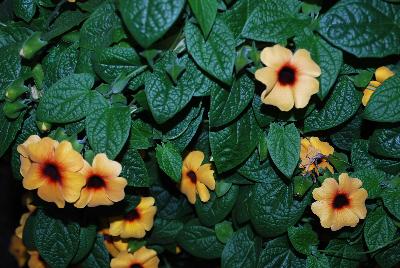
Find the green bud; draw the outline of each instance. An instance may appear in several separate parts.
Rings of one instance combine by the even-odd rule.
[[[3,107],[3,111],[6,116],[11,119],[15,119],[20,115],[21,111],[25,109],[28,106],[21,101],[16,101],[14,102],[5,102],[4,106]]]
[[[5,96],[8,101],[12,102],[14,101],[24,93],[29,91],[29,88],[24,85],[22,80],[18,80],[16,81],[6,88]]]
[[[44,77],[44,71],[41,64],[37,64],[32,70],[32,75],[35,82],[36,87],[39,89],[41,89],[43,87]]]
[[[36,121],[36,124],[38,128],[41,132],[48,132],[51,128],[52,127],[51,123],[40,121]]]
[[[29,59],[33,58],[38,51],[48,44],[48,42],[44,40],[41,39],[42,32],[35,32],[34,34],[25,41],[20,51],[20,55],[24,58]]]

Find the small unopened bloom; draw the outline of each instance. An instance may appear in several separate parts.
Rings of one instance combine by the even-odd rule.
[[[375,78],[376,80],[371,81],[366,89],[364,89],[363,94],[362,103],[365,107],[367,105],[372,95],[375,91],[377,87],[378,87],[386,80],[394,75],[394,73],[388,68],[384,66],[377,68],[375,72]]]

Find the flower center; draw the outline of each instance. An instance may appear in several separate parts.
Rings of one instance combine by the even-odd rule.
[[[281,85],[292,85],[295,81],[295,75],[296,73],[293,67],[289,66],[285,66],[281,68],[278,73],[278,80]]]
[[[104,241],[105,241],[109,243],[112,243],[113,241],[112,236],[105,234],[103,235]]]
[[[55,182],[57,182],[61,180],[61,175],[58,168],[55,164],[50,163],[46,163],[48,164],[45,164],[42,170],[44,176],[45,176]]]
[[[104,179],[99,176],[95,175],[93,175],[88,179],[87,186],[88,188],[92,188],[96,189],[104,187],[105,185]]]
[[[334,199],[333,202],[333,206],[335,209],[339,209],[345,207],[343,206],[347,206],[349,204],[349,200],[346,194],[337,194]]]
[[[140,214],[138,210],[136,209],[134,209],[124,216],[124,219],[127,221],[134,221],[140,218]]]
[[[131,265],[130,268],[142,268],[143,266],[141,264],[135,263]]]
[[[190,178],[191,182],[195,184],[197,180],[197,177],[195,172],[191,171],[189,171],[188,173],[187,171],[187,176]]]

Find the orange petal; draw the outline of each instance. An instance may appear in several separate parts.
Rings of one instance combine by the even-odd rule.
[[[266,85],[267,89],[268,92],[272,90],[278,79],[276,70],[270,67],[263,67],[265,68],[258,69],[255,73],[255,78],[259,81]]]
[[[204,153],[200,151],[192,151],[186,156],[183,162],[183,164],[188,170],[195,171],[200,167],[202,162],[204,159]]]
[[[156,256],[143,263],[143,268],[158,268],[159,263],[160,261],[158,257]]]
[[[34,163],[34,164],[31,165],[25,177],[24,177],[22,182],[25,189],[30,190],[36,189],[38,188],[46,182],[46,181],[47,180],[42,177],[41,168],[39,164]]]
[[[312,193],[314,199],[320,201],[326,201],[331,202],[338,190],[338,184],[336,180],[332,178],[326,178],[323,183],[321,187],[317,188],[314,189]]]
[[[121,251],[117,256],[117,257],[112,259],[110,265],[111,268],[126,268],[130,267],[132,263],[135,259],[134,259],[132,254],[128,253],[128,251]]]
[[[132,221],[134,222],[125,222],[123,225],[123,227],[120,236],[122,238],[142,238],[144,237],[146,232],[145,231],[144,227],[137,221]]]
[[[58,142],[50,138],[46,137],[37,142],[38,143],[32,143],[28,145],[28,151],[27,149],[30,158],[33,162],[42,163],[48,161],[48,159],[53,159],[54,155],[54,151],[57,146],[58,146]]]
[[[320,218],[320,222],[322,227],[326,228],[330,228],[332,226],[333,220],[333,215],[334,217],[333,211],[328,203],[324,201],[317,201],[313,203],[312,202],[311,208],[312,212]]]
[[[300,73],[311,76],[316,77],[320,76],[321,74],[321,70],[318,64],[317,64],[313,61],[311,57],[310,52],[304,49],[298,49],[295,53],[291,60],[291,63],[295,66],[296,66]]]
[[[180,191],[187,196],[188,200],[191,204],[194,204],[196,201],[196,185],[193,183],[192,183],[190,179],[183,177],[182,178],[180,186]]]
[[[272,47],[267,47],[262,50],[260,57],[261,61],[267,66],[272,68],[277,69],[288,62],[289,62],[292,57],[293,53],[288,49],[282,46],[277,44]]]
[[[127,180],[125,178],[119,177],[115,177],[117,178],[108,179],[107,181],[107,185],[105,189],[108,198],[114,202],[118,202],[124,199],[125,195],[124,188],[125,188],[127,184]]]
[[[196,185],[197,192],[199,193],[200,200],[203,202],[207,202],[210,198],[210,194],[208,189],[207,188],[203,183],[199,182],[197,182]]]
[[[204,164],[197,170],[196,175],[199,181],[207,186],[209,189],[214,190],[215,188],[215,180],[213,174],[214,174],[214,170],[211,169],[211,164]]]
[[[94,158],[92,163],[93,171],[94,173],[99,175],[105,178],[113,178],[118,177],[121,172],[122,168],[121,164],[115,161],[108,159],[108,157],[103,153],[99,154],[97,154]]]
[[[331,231],[336,231],[342,228],[342,227],[349,226],[354,227],[358,224],[359,220],[359,218],[354,214],[352,210],[348,208],[344,208],[339,210],[335,210],[334,222],[333,223],[331,227]]]
[[[362,103],[364,106],[368,106],[367,105],[371,97],[374,92],[375,91],[370,89],[366,89],[363,92]]]
[[[327,142],[323,142],[317,137],[311,137],[310,140],[311,145],[315,148],[322,154],[326,156],[330,155],[334,153],[334,148]]]
[[[147,248],[143,246],[136,251],[134,252],[133,256],[135,260],[143,264],[144,263],[157,256],[157,252],[155,250],[151,249],[147,249]]]
[[[156,200],[152,197],[141,197],[141,200],[137,207],[138,209],[143,210],[144,210],[154,205],[155,201]]]
[[[110,226],[109,231],[110,235],[115,236],[119,236],[121,233],[123,229],[124,225],[124,220],[121,218],[117,218],[119,219],[114,219],[110,224]]]
[[[343,192],[351,194],[352,192],[357,190],[358,189],[362,186],[362,181],[357,178],[351,178],[347,173],[343,173],[339,175],[339,190]]]
[[[294,98],[293,93],[291,88],[287,86],[282,86],[277,83],[273,89],[272,90],[272,91],[267,94],[266,91],[262,92],[261,99],[263,103],[271,105],[278,107],[281,111],[288,111],[292,109],[294,105]]]
[[[65,200],[64,199],[60,188],[58,184],[56,183],[46,183],[39,187],[39,188],[37,193],[40,198],[48,202],[54,202],[60,208],[64,208],[65,204]]]
[[[75,202],[79,198],[81,191],[81,190],[86,183],[86,181],[82,174],[75,172],[62,172],[62,178],[61,187],[64,198],[67,202],[71,203]]]
[[[72,172],[76,172],[82,169],[84,162],[83,158],[79,153],[74,150],[71,143],[67,141],[62,141],[56,149],[55,152],[55,158],[58,163],[62,166],[63,170]]]
[[[375,77],[378,82],[382,83],[386,80],[394,75],[394,72],[393,72],[388,68],[386,66],[382,66],[382,67],[377,68],[375,72]]]
[[[310,76],[306,75],[300,75],[294,87],[294,97],[295,107],[298,108],[302,108],[306,107],[310,100],[311,96],[319,92],[319,81],[316,79]]]
[[[79,199],[74,203],[74,206],[78,208],[83,208],[88,205],[88,204],[92,198],[92,194],[93,194],[91,190],[88,190],[86,187],[82,189],[81,192]]]
[[[27,175],[29,170],[31,166],[31,162],[30,159],[21,155],[20,158],[21,165],[20,168],[20,173],[24,178]]]
[[[154,221],[154,217],[157,211],[157,207],[153,206],[152,207],[145,209],[141,214],[140,222],[146,231],[148,231],[152,229]]]
[[[113,203],[108,197],[106,193],[104,188],[102,189],[92,190],[92,197],[88,204],[88,207],[95,207],[103,205],[112,205]]]
[[[22,156],[27,157],[28,157],[28,147],[30,144],[39,142],[42,139],[37,135],[32,135],[28,137],[28,138],[24,143],[17,146],[17,150]]]

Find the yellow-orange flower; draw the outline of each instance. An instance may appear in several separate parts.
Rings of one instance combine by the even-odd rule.
[[[128,251],[123,251],[119,253],[117,257],[112,259],[110,264],[111,268],[157,268],[159,263],[159,259],[156,251],[152,249],[148,249],[145,247],[141,247],[136,251],[132,254],[127,252]]]
[[[125,195],[124,189],[127,184],[126,178],[118,177],[122,169],[120,163],[108,159],[106,155],[102,153],[95,156],[91,167],[85,160],[84,168],[80,172],[83,174],[86,181],[86,186],[82,189],[80,199],[73,205],[78,208],[82,208],[86,206],[90,207],[94,207],[102,205],[111,205],[124,199]]]
[[[31,268],[46,268],[46,265],[44,261],[39,254],[39,252],[35,251],[28,251],[28,252],[30,256],[28,263],[28,267]]]
[[[60,208],[65,207],[65,201],[72,203],[79,198],[81,189],[85,184],[85,180],[82,174],[78,173],[84,165],[84,161],[81,155],[73,149],[71,143],[67,141],[58,142],[50,138],[46,137],[36,142],[30,142],[26,147],[24,144],[17,149],[23,157],[29,158],[29,169],[22,168],[23,182],[24,188],[31,190],[38,189],[37,193],[39,197],[48,202],[54,202]]]
[[[20,160],[21,164],[20,168],[20,172],[23,177],[25,177],[27,174],[31,165],[31,161],[29,158],[28,147],[29,145],[34,143],[38,143],[41,139],[39,136],[35,135],[31,135],[24,143],[17,146],[17,150],[20,155]]]
[[[115,257],[122,251],[127,251],[128,249],[128,243],[124,240],[118,237],[115,237],[111,236],[108,229],[105,229],[100,232],[103,234],[104,242],[104,244],[107,250],[110,254],[111,256]]]
[[[190,203],[193,204],[196,202],[196,193],[198,193],[201,201],[206,203],[210,198],[210,194],[208,189],[213,190],[215,189],[215,180],[213,174],[214,172],[211,168],[211,164],[205,164],[201,165],[204,159],[204,154],[200,151],[191,151],[186,157],[183,162],[182,171],[182,177],[180,187],[181,192],[186,195]]]
[[[328,156],[334,154],[334,147],[330,146],[328,142],[323,142],[317,137],[312,137],[308,138],[302,138],[301,143],[300,159],[301,158],[300,168],[303,168],[305,172],[310,172],[314,171],[319,174],[318,168],[324,169],[328,169],[332,173],[334,173],[333,167],[329,163],[327,159]]]
[[[22,239],[14,235],[14,236],[11,237],[11,241],[10,243],[9,250],[10,254],[14,256],[14,257],[17,261],[19,267],[23,267],[27,261],[28,257],[27,250],[22,241]]]
[[[372,95],[376,89],[378,87],[386,80],[394,75],[394,73],[388,68],[384,66],[377,68],[375,72],[375,78],[376,80],[371,81],[366,89],[364,89],[363,94],[362,103],[365,107],[367,105]]]
[[[290,111],[294,106],[297,108],[304,108],[309,102],[312,95],[318,93],[319,89],[319,81],[315,78],[321,76],[321,69],[312,59],[309,52],[304,49],[298,49],[294,54],[288,49],[279,45],[275,45],[272,47],[267,47],[263,49],[260,56],[262,61],[267,67],[261,68],[255,72],[255,78],[267,86],[260,96],[263,103],[278,107],[282,111]]]
[[[311,206],[312,212],[319,217],[322,227],[327,228],[331,228],[332,232],[338,230],[345,226],[355,227],[358,223],[360,219],[365,219],[367,212],[365,201],[368,196],[367,190],[360,188],[362,185],[362,181],[356,178],[351,178],[346,172],[339,175],[339,185],[336,180],[332,178],[325,179],[321,186],[313,190],[313,196],[316,201]]]
[[[23,230],[27,220],[31,214],[31,212],[27,212],[23,214],[22,215],[20,219],[20,225],[16,228],[15,233],[15,234],[18,238],[22,239],[23,234]]]
[[[152,197],[142,197],[140,202],[135,209],[131,210],[130,212],[123,216],[114,218],[110,224],[110,228],[109,231],[112,236],[119,236],[122,238],[143,238],[148,230],[149,231],[153,227],[154,219],[157,209],[156,205],[154,207],[155,199]]]

